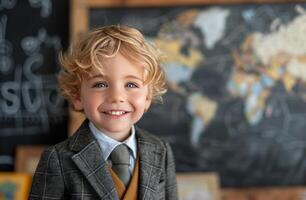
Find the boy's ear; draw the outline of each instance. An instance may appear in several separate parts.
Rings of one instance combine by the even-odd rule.
[[[152,100],[150,97],[148,97],[146,98],[145,107],[145,112],[147,112],[151,104]]]
[[[71,99],[71,101],[70,101],[72,105],[74,110],[78,111],[82,111],[83,109],[83,105],[81,99],[78,97],[74,97],[76,98]]]

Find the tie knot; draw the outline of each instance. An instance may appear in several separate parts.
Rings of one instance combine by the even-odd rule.
[[[125,145],[121,144],[116,147],[115,148],[112,152],[110,156],[113,165],[121,164],[125,165],[129,165],[130,163],[130,157],[128,147]]]

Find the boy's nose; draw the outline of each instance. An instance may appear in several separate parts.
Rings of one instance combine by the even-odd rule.
[[[124,92],[118,88],[113,88],[108,92],[110,92],[108,96],[108,101],[112,103],[124,102]]]

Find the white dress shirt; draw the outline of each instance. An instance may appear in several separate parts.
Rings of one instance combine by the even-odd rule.
[[[97,140],[101,149],[102,149],[102,153],[103,159],[107,161],[111,164],[111,159],[110,161],[109,157],[111,153],[117,145],[124,144],[128,147],[130,155],[130,166],[129,168],[132,175],[134,173],[133,172],[135,164],[137,152],[137,143],[135,133],[135,128],[136,127],[132,126],[130,135],[125,141],[121,142],[118,141],[113,139],[102,132],[103,131],[98,130],[92,122],[89,122],[89,127],[93,134]]]

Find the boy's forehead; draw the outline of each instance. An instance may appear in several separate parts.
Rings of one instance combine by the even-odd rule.
[[[85,78],[90,78],[94,76],[107,76],[107,75],[110,70],[111,72],[113,67],[123,66],[125,67],[132,66],[132,71],[136,69],[138,71],[140,69],[144,79],[148,74],[146,65],[141,59],[134,58],[136,57],[129,56],[123,53],[119,52],[117,54],[111,57],[100,57],[96,59],[96,62],[92,63],[91,67],[86,70],[87,77]]]
[[[107,74],[107,70],[105,73],[102,69],[100,70],[96,69],[92,67],[88,72],[86,77],[84,78],[88,80],[90,79],[99,78],[107,78],[110,76]],[[130,78],[137,79],[143,81],[144,81],[144,76],[146,75],[142,74],[142,77],[140,77],[135,74],[126,74],[125,73],[124,78]]]
[[[88,71],[86,79],[87,77],[88,79],[91,78],[100,77],[104,77],[105,75],[105,74],[102,69],[100,70],[94,69],[96,68],[90,67],[92,68]]]

